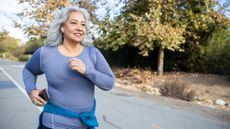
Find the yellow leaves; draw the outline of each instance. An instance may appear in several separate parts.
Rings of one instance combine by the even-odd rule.
[[[149,55],[149,51],[142,51],[138,53],[145,57],[147,57]]]
[[[52,10],[54,10],[58,7],[64,7],[70,4],[68,0],[48,0],[46,4],[46,8],[48,8]]]
[[[133,17],[137,19],[136,26],[137,31],[137,35],[140,36],[144,37],[146,41],[145,42],[137,40],[136,46],[140,46],[138,47],[141,51],[141,53],[143,56],[147,56],[149,50],[154,48],[154,46],[158,45],[170,50],[174,51],[175,50],[182,51],[181,47],[179,46],[185,42],[185,37],[184,39],[183,35],[185,32],[185,27],[181,26],[182,27],[173,27],[172,25],[168,24],[163,24],[158,22],[158,20],[147,20],[148,21],[143,20],[143,17],[140,17],[132,15],[132,17]],[[145,14],[148,18],[151,17],[150,14]],[[156,19],[160,18],[158,17],[156,17]]]
[[[53,17],[55,10],[69,5],[78,5],[83,4],[83,7],[85,7],[89,9],[90,14],[92,14],[92,12],[95,8],[96,7],[92,4],[91,4],[89,0],[80,1],[76,2],[71,2],[68,0],[18,0],[20,4],[25,4],[29,6],[28,8],[25,8],[23,12],[18,14],[20,16],[29,18],[29,19],[33,20],[35,27],[34,26],[30,24],[26,24],[22,25],[23,30],[24,29],[27,34],[32,35],[42,36],[42,37],[46,35],[46,32],[43,30],[46,30],[48,27]],[[34,29],[31,29],[32,28]]]

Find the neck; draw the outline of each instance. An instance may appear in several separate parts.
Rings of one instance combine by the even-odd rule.
[[[77,51],[81,49],[82,46],[80,42],[69,42],[65,40],[64,40],[62,44],[60,46],[68,52],[76,52],[76,49]]]
[[[59,47],[58,45],[59,52],[66,56],[70,57],[77,56],[82,52],[83,48],[83,47],[80,43],[76,42],[69,42],[63,41],[63,42]]]

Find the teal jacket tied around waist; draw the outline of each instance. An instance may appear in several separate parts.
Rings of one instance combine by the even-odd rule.
[[[90,112],[86,112],[78,113],[70,111],[52,103],[53,102],[48,101],[45,105],[43,110],[39,118],[39,124],[38,129],[42,129],[42,114],[45,112],[51,113],[63,116],[74,118],[79,118],[82,122],[82,123],[86,125],[91,129],[96,129],[94,128],[99,126],[99,125],[96,118],[95,113],[96,106],[96,102],[94,99],[94,105],[91,111]]]

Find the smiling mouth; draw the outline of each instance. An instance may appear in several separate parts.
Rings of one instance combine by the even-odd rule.
[[[84,34],[79,33],[72,33],[76,36],[80,37]]]

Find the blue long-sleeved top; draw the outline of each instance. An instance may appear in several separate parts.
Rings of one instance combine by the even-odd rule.
[[[23,70],[23,78],[25,85],[26,90],[29,95],[31,90],[37,88],[36,85],[37,75],[45,74],[48,86],[49,101],[55,104],[75,112],[88,112],[92,109],[94,101],[94,91],[95,85],[104,90],[110,90],[114,86],[115,78],[113,73],[107,62],[104,57],[98,49],[94,47],[84,47],[83,51],[77,56],[73,57],[69,57],[64,55],[59,52],[58,47],[53,47],[45,46],[36,50],[30,60],[28,61]],[[78,127],[81,128],[84,126],[79,119],[72,119],[57,115],[48,113],[44,113],[43,118],[43,124],[48,127],[58,129],[58,127],[53,126],[76,128]],[[80,59],[84,62],[86,66],[86,70],[84,74],[71,70],[68,65],[68,60],[71,58],[76,58]]]

